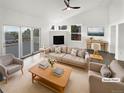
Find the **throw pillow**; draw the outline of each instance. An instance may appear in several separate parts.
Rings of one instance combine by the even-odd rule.
[[[62,46],[61,49],[62,49],[62,53],[66,53],[67,51],[67,47],[66,46]]]
[[[78,56],[84,58],[85,58],[85,50],[83,50],[79,49],[77,55]]]
[[[103,65],[101,68],[100,72],[103,77],[105,77],[110,78],[112,74],[112,73],[107,65]]]
[[[61,47],[55,47],[55,53],[61,53]]]
[[[55,52],[55,47],[50,47],[50,52]]]
[[[77,49],[72,49],[71,51],[71,55],[76,56],[77,54]]]
[[[73,48],[68,47],[67,49],[67,53],[70,54],[72,49]]]

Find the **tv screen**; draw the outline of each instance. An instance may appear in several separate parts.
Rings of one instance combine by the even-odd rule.
[[[53,44],[59,45],[60,44],[64,44],[64,36],[53,36]]]
[[[104,36],[104,27],[91,27],[89,28],[88,29],[88,33],[87,31],[88,35],[89,36]]]

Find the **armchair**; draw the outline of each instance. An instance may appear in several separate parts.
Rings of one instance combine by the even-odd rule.
[[[20,70],[21,70],[21,71],[23,75],[23,69],[22,71],[23,67],[23,61],[22,60],[17,58],[14,56],[10,54],[6,54],[8,55],[0,56],[0,73],[4,76],[2,77],[6,77],[6,83],[8,80],[9,75],[10,75]]]
[[[89,64],[89,73],[88,71],[89,75],[89,79],[90,93],[124,93],[124,82],[102,82],[102,77],[100,73],[100,70],[103,64],[99,63],[92,62],[90,63]]]

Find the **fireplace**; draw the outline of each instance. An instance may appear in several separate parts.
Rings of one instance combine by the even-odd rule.
[[[53,36],[53,44],[58,45],[60,44],[64,44],[64,36]]]

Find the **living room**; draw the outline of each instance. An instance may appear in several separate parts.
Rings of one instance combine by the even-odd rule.
[[[64,80],[67,79],[66,84],[63,89],[59,88],[62,93],[97,93],[103,91],[103,93],[124,93],[124,74],[121,73],[124,69],[123,67],[119,73],[120,68],[115,70],[120,74],[112,78],[112,74],[110,80],[119,78],[120,82],[116,82],[112,81],[108,87],[102,83],[92,78],[92,73],[89,72],[95,69],[96,72],[100,72],[100,75],[104,77],[103,73],[105,73],[105,71],[100,70],[101,65],[99,64],[106,65],[109,70],[110,74],[115,73],[111,67],[114,64],[110,64],[119,62],[119,65],[123,66],[124,62],[124,46],[123,39],[124,31],[123,33],[124,25],[124,1],[122,0],[60,0],[20,0],[10,0],[12,1],[4,0],[0,0],[0,32],[1,30],[0,39],[0,66],[5,64],[6,73],[6,64],[8,65],[10,63],[6,63],[10,57],[1,58],[11,53],[11,56],[15,58],[15,63],[21,63],[22,68],[16,68],[18,72],[6,77],[5,73],[5,78],[1,69],[0,70],[1,74],[0,75],[1,79],[0,84],[0,88],[3,93],[11,93],[16,91],[18,93],[35,93],[54,93],[55,91],[48,87],[44,87],[44,85],[40,84],[34,80],[34,84],[32,81],[35,69],[30,69],[35,65],[39,64],[39,62],[48,61],[50,67],[51,62],[51,58],[48,56],[54,56],[55,65],[55,67],[59,65],[64,68],[65,72],[69,67],[68,74],[68,78],[63,74],[58,81],[62,83],[61,78]],[[98,46],[98,50],[93,48],[93,43]],[[116,63],[114,68],[119,67]],[[98,69],[96,64],[99,65]],[[97,54],[99,56],[93,56]],[[62,84],[57,83],[61,86]],[[45,75],[44,73],[41,77]],[[58,78],[57,76],[53,78]],[[96,71],[99,69],[100,71]],[[97,85],[93,84],[96,83]],[[52,51],[52,53],[49,52]],[[99,87],[99,89],[96,88]]]

